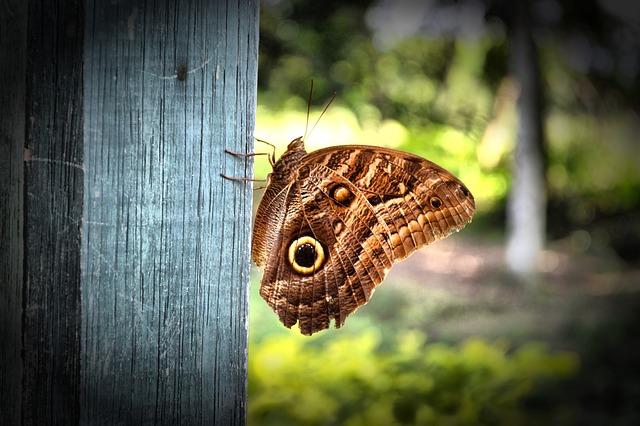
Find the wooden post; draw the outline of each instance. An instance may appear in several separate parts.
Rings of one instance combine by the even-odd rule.
[[[0,86],[0,420],[5,425],[19,424],[21,416],[21,373],[22,367],[21,352],[22,330],[23,254],[24,243],[23,226],[23,199],[24,183],[23,154],[25,143],[25,121],[27,2],[20,0],[11,0],[0,6],[0,75],[2,79]]]
[[[247,153],[252,150],[257,72],[258,0],[120,1],[60,0],[53,2],[29,2],[27,46],[26,113],[16,132],[2,120],[1,138],[11,140],[9,173],[22,172],[21,134],[27,134],[24,155],[24,202],[20,198],[20,182],[3,186],[0,195],[18,204],[2,224],[19,228],[2,247],[9,249],[7,278],[11,285],[3,285],[0,302],[9,307],[7,317],[14,322],[1,335],[24,346],[0,351],[15,368],[16,354],[22,353],[22,396],[5,403],[6,384],[1,384],[3,424],[16,424],[22,402],[22,424],[241,424],[245,423],[251,185],[222,179],[220,173],[240,177],[252,177],[252,162],[223,153],[225,149]],[[3,364],[2,374],[14,387],[21,377]],[[18,232],[24,219],[25,237]],[[2,101],[2,113],[10,108]],[[13,421],[5,423],[5,412]]]
[[[25,175],[24,224],[25,233],[24,252],[23,353],[22,416],[24,424],[47,424],[73,422],[79,418],[80,330],[80,242],[83,184],[82,161],[83,140],[82,127],[82,10],[79,0],[65,0],[54,2],[29,2],[27,42]]]
[[[82,241],[82,423],[129,424],[243,424],[245,419],[251,185],[224,180],[219,173],[242,177],[252,175],[252,163],[224,154],[224,148],[247,153],[252,149],[256,88],[258,2],[254,0],[232,1],[174,1],[87,2],[84,51],[85,207]]]

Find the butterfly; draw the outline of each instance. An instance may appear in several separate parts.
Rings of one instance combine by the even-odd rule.
[[[325,148],[309,153],[305,150],[303,137],[293,140],[279,159],[271,158],[273,170],[257,211],[253,230],[252,257],[256,264],[264,270],[260,286],[260,294],[285,326],[290,328],[297,323],[302,334],[308,335],[329,328],[333,319],[336,328],[341,327],[350,314],[369,301],[375,289],[384,279],[392,265],[427,245],[463,228],[472,218],[476,208],[473,195],[462,182],[445,169],[419,156],[392,149],[362,145],[348,145]]]
[[[474,197],[465,185],[447,170],[424,158],[398,150],[366,145],[347,145],[330,147],[307,153],[302,136],[292,141],[279,159],[275,159],[275,146],[260,139],[274,149],[269,158],[272,168],[266,188],[257,210],[252,237],[252,259],[263,271],[259,293],[285,326],[290,328],[297,323],[302,334],[307,335],[329,328],[332,320],[337,328],[341,327],[349,315],[368,302],[377,286],[382,282],[392,265],[420,249],[461,229],[471,221],[476,209]],[[307,113],[308,122],[313,86],[312,80]],[[261,154],[242,154],[226,151],[234,155],[251,156]],[[335,97],[335,92],[321,116]]]

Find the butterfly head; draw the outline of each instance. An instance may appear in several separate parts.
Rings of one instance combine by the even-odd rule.
[[[303,151],[306,155],[306,152],[304,144],[303,138],[302,136],[296,138],[290,142],[287,148],[287,150],[285,154],[289,152],[298,152]]]
[[[304,142],[302,137],[298,137],[289,144],[286,151],[282,155],[275,164],[273,168],[273,178],[282,178],[286,180],[290,177],[293,176],[298,169],[302,158],[308,154],[304,146]]]

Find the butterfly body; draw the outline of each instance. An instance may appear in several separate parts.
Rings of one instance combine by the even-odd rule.
[[[268,185],[258,208],[253,233],[252,256],[257,265],[264,269],[259,292],[286,327],[298,324],[301,332],[307,335],[328,328],[333,319],[337,328],[343,325],[346,317],[368,301],[393,264],[419,249],[464,227],[471,219],[475,211],[475,200],[464,184],[443,168],[418,156],[391,149],[360,145],[335,146],[307,153],[301,137],[290,142],[287,150],[274,165]]]

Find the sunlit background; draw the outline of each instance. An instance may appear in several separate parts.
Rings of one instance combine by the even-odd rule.
[[[546,238],[533,272],[525,281],[505,263],[510,198],[521,101],[521,84],[515,76],[514,31],[519,24],[511,1],[426,1],[366,0],[352,1],[266,0],[262,2],[256,137],[276,144],[278,157],[291,140],[307,132],[306,145],[308,152],[328,145],[359,144],[385,146],[418,154],[445,167],[461,179],[474,194],[478,208],[474,221],[461,232],[418,252],[395,266],[368,304],[348,318],[343,328],[326,330],[308,338],[283,327],[258,293],[261,271],[256,268],[252,278],[249,366],[249,423],[254,425],[529,424],[640,424],[640,198],[640,82],[640,6],[628,6],[626,1],[561,2],[550,0],[523,2],[537,52],[534,64],[539,73],[539,102],[532,114],[541,121],[546,196],[544,200]],[[257,156],[255,174],[259,179],[271,172],[268,160]],[[315,84],[308,121],[307,106],[311,79]],[[321,112],[334,91],[337,96],[321,118]],[[256,152],[269,152],[269,146],[257,143]]]

